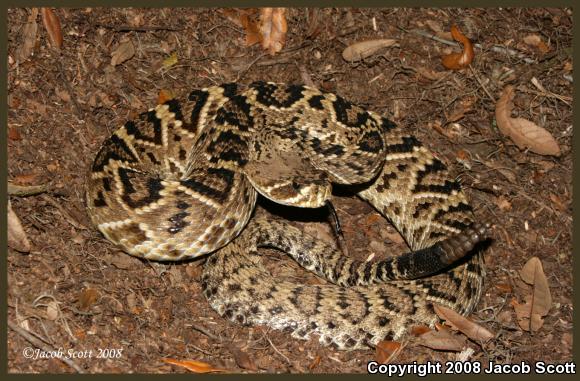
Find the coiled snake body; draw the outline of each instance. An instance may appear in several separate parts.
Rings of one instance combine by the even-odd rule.
[[[291,332],[294,337],[307,338],[314,332],[323,344],[333,344],[342,349],[364,348],[384,339],[399,339],[413,324],[434,324],[437,320],[431,303],[440,303],[468,315],[479,301],[484,274],[482,255],[476,252],[454,267],[450,266],[470,252],[488,233],[488,224],[476,222],[459,183],[449,178],[446,166],[416,140],[386,119],[350,103],[340,97],[310,87],[259,82],[242,91],[233,83],[191,92],[187,99],[166,101],[122,126],[103,144],[94,161],[87,183],[87,208],[92,221],[106,237],[132,255],[149,259],[174,261],[212,253],[204,266],[202,285],[209,302],[220,314],[244,324],[263,324]],[[258,193],[281,204],[311,208],[322,206],[330,200],[332,183],[356,185],[360,197],[368,201],[398,229],[413,251],[392,259],[367,263],[350,259],[326,244],[317,241],[282,221],[257,219],[249,223]],[[336,284],[300,285],[276,280],[259,264],[258,246],[274,246],[290,254],[299,264]]]

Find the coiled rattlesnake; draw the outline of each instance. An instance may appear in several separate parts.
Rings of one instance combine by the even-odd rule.
[[[132,255],[154,260],[181,260],[213,252],[204,267],[203,287],[210,304],[221,314],[241,323],[266,325],[291,331],[295,337],[305,338],[316,332],[322,342],[346,349],[362,348],[385,338],[400,338],[411,324],[432,324],[437,320],[430,303],[442,303],[464,314],[471,313],[481,294],[484,271],[481,253],[475,253],[453,268],[448,267],[468,253],[488,234],[488,224],[476,222],[459,183],[449,178],[446,167],[412,136],[406,134],[387,119],[354,105],[337,96],[308,87],[259,82],[240,92],[234,83],[193,91],[185,100],[171,100],[144,113],[117,130],[102,146],[94,161],[87,185],[87,207],[92,220],[106,237]],[[280,204],[313,208],[323,206],[331,198],[331,183],[356,185],[360,195],[393,223],[413,250],[405,255],[371,264],[354,261],[279,221],[255,220],[241,234],[252,214],[258,193]],[[273,280],[252,255],[260,245],[274,246],[289,253],[302,265],[337,285],[307,286]],[[413,281],[445,269],[443,273]]]

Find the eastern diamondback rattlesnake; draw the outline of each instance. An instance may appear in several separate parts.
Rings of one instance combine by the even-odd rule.
[[[410,135],[385,118],[358,107],[333,94],[307,87],[259,82],[242,91],[233,83],[191,92],[186,99],[168,101],[124,124],[105,142],[94,160],[87,186],[87,207],[92,220],[106,237],[132,255],[154,260],[182,260],[213,252],[204,267],[203,290],[211,305],[222,315],[244,324],[263,324],[290,331],[294,337],[306,338],[312,333],[318,334],[322,343],[333,344],[342,349],[364,348],[386,338],[398,339],[414,324],[434,324],[437,320],[431,303],[440,303],[468,315],[480,298],[484,273],[482,254],[478,252],[463,259],[488,234],[488,223],[477,223],[458,182],[450,178],[445,165]],[[371,263],[355,261],[278,220],[253,220],[244,231],[255,205],[257,193],[281,204],[311,208],[323,206],[331,199],[331,183],[356,185],[360,197],[368,201],[398,229],[413,251],[397,258]],[[257,246],[274,246],[290,254],[303,266],[334,283],[321,286],[298,285],[273,279],[257,261]]]

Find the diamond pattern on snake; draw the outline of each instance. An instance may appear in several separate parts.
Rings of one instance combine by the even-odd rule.
[[[490,222],[476,217],[458,181],[451,178],[445,165],[414,137],[384,117],[349,102],[335,94],[305,86],[257,82],[244,89],[234,83],[192,91],[186,98],[169,100],[125,123],[106,140],[97,154],[87,179],[86,202],[90,218],[103,235],[131,255],[157,261],[178,261],[207,255],[202,277],[203,293],[217,313],[241,324],[270,326],[290,333],[293,337],[307,339],[314,333],[322,343],[346,350],[367,348],[382,340],[400,340],[414,324],[434,325],[438,321],[432,303],[440,303],[465,315],[471,313],[481,297],[485,269],[479,243],[490,237]],[[395,226],[411,249],[406,254],[368,263],[350,258],[331,246],[309,236],[281,219],[252,218],[258,194],[277,203],[302,208],[319,208],[331,201],[333,184],[356,187],[357,193]],[[297,261],[301,266],[328,281],[321,285],[304,285],[276,279],[261,265],[258,247],[275,247]]]

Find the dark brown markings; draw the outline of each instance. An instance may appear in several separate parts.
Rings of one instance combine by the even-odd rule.
[[[347,309],[350,305],[350,303],[348,303],[348,300],[346,296],[347,295],[341,294],[338,299],[336,304],[344,310]]]
[[[185,222],[185,218],[190,215],[190,213],[184,212],[180,212],[170,217],[168,220],[171,224],[171,226],[166,230],[171,234],[175,234],[181,231],[181,230],[189,224],[186,220]]]
[[[181,107],[179,101],[175,99],[172,99],[165,102],[165,104],[169,106],[169,111],[175,114],[175,119],[179,120],[183,120],[183,115],[181,109]],[[169,127],[173,127],[173,123],[171,123]]]
[[[272,315],[276,315],[281,313],[285,311],[284,310],[281,306],[276,306],[268,310]]]
[[[378,322],[379,326],[383,327],[387,325],[390,321],[391,320],[384,316],[382,316],[378,318]]]
[[[397,127],[397,126],[395,123],[388,119],[384,117],[381,117],[381,130],[384,132],[382,133],[387,132]]]
[[[383,301],[383,306],[386,310],[391,311],[393,311],[397,313],[401,311],[400,310],[397,306],[396,304],[392,303],[388,295],[381,295],[381,297]]]
[[[96,197],[93,201],[93,205],[96,207],[103,207],[107,206],[107,203],[104,197],[104,195],[102,191],[98,191],[97,194],[97,199]]]
[[[250,113],[251,108],[245,97],[240,95],[237,95],[230,98],[230,100],[217,110],[215,120],[219,124],[227,124],[231,126],[234,126],[241,131],[248,131],[250,127],[252,127],[254,123],[253,118]]]
[[[185,201],[179,200],[178,202],[177,200],[176,207],[179,209],[184,210],[188,209],[191,205]],[[176,191],[175,193],[177,193]]]
[[[246,164],[248,160],[247,156],[248,144],[246,140],[238,134],[230,130],[226,130],[220,132],[216,139],[211,142],[206,151],[212,155],[210,162],[216,162],[220,160],[231,161],[235,162],[242,166]]]
[[[454,181],[445,180],[444,185],[434,184],[417,184],[413,191],[414,193],[427,192],[438,193],[442,194],[447,195],[451,194],[454,190],[459,191],[461,190],[461,186],[458,182]]]
[[[160,192],[165,187],[161,184],[162,180],[157,178],[147,178],[145,186],[148,192],[140,198],[134,198],[134,195],[137,193],[133,185],[133,181],[137,175],[143,175],[133,170],[120,167],[122,168],[118,168],[118,173],[123,187],[122,194],[122,198],[125,203],[132,208],[139,208],[157,201],[161,198]]]
[[[192,110],[190,117],[190,123],[184,123],[183,128],[193,133],[196,133],[199,125],[199,120],[201,111],[208,100],[209,94],[208,92],[200,90],[194,90],[189,94],[188,99],[191,102],[196,102]]]
[[[433,285],[429,285],[427,288],[427,294],[432,297],[437,298],[441,298],[448,301],[452,304],[456,304],[457,298],[455,295],[437,290]]]
[[[425,177],[430,174],[440,173],[445,171],[447,169],[443,162],[438,159],[434,158],[432,163],[424,166],[426,167],[422,170],[417,171],[417,180],[419,183],[422,182]]]
[[[111,191],[110,177],[105,177],[103,179],[102,177],[103,188],[107,191]]]
[[[321,101],[325,99],[325,97],[321,95],[316,95],[314,96],[313,96],[308,100],[309,106],[313,108],[314,109],[320,110],[324,110],[324,106]]]
[[[350,338],[344,343],[345,347],[350,348],[354,347],[355,346],[357,342],[354,339]]]
[[[358,148],[363,151],[374,153],[380,152],[384,147],[382,136],[376,131],[370,131],[365,133],[358,144]]]
[[[415,207],[415,210],[413,214],[413,218],[418,218],[424,210],[429,210],[433,204],[432,200],[424,200]]]
[[[155,109],[144,113],[142,113],[137,117],[143,122],[147,122],[147,124],[138,126],[134,121],[128,121],[124,126],[127,134],[132,135],[137,139],[152,143],[156,145],[162,145],[162,133],[161,120],[156,115]]]
[[[392,173],[384,173],[381,184],[377,186],[377,191],[380,192],[390,189],[391,185],[390,184],[391,180],[395,180],[398,178],[398,174],[394,172],[390,172]]]
[[[292,106],[297,101],[303,98],[304,87],[299,85],[291,85],[283,87],[273,84],[262,82],[255,82],[250,85],[250,87],[257,90],[256,99],[257,101],[266,106],[273,106],[282,108],[286,108]]]
[[[147,156],[152,163],[156,165],[160,165],[161,163],[162,162],[158,161],[154,154],[150,152],[147,152]]]
[[[186,180],[181,180],[180,184],[202,195],[220,203],[226,202],[234,181],[235,173],[227,169],[219,168],[209,168],[203,171],[203,173]]]
[[[130,163],[134,163],[138,162],[138,159],[129,148],[123,139],[120,138],[116,135],[112,135],[103,145],[99,151],[94,161],[92,168],[92,172],[101,172],[107,164],[108,165],[110,160],[117,161],[124,161]]]
[[[292,290],[292,294],[288,299],[292,304],[293,305],[297,307],[299,304],[299,299],[300,295],[303,291],[303,287],[297,287]]]
[[[369,118],[368,112],[358,106],[354,105],[342,98],[337,96],[336,100],[333,103],[333,107],[335,111],[337,120],[343,124],[349,127],[357,128],[362,126],[366,123]],[[352,114],[357,115],[353,118],[351,118]]]
[[[402,143],[393,144],[389,144],[385,147],[385,151],[387,154],[394,153],[406,153],[413,152],[414,147],[420,147],[423,145],[413,136],[406,136],[402,138]]]

